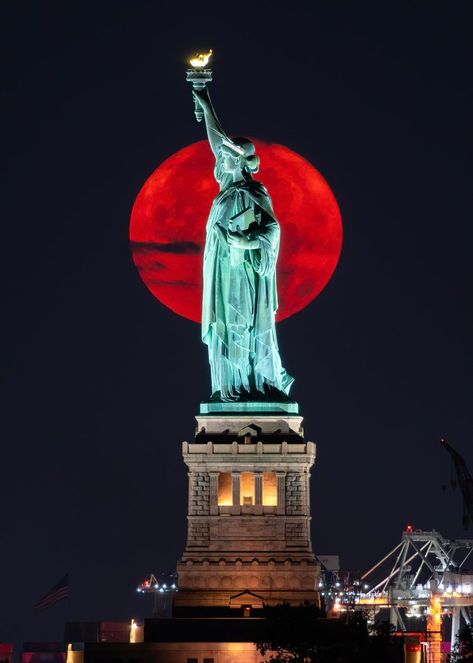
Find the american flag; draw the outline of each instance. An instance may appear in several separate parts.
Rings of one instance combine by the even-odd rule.
[[[67,573],[63,578],[50,589],[34,606],[34,611],[42,611],[47,609],[56,603],[68,597],[69,591],[69,579]]]

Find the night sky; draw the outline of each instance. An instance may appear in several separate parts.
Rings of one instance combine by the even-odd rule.
[[[341,261],[331,282],[314,304],[277,327],[286,369],[296,377],[294,396],[301,404],[308,439],[318,442],[318,458],[313,474],[313,540],[316,553],[340,554],[343,568],[365,570],[398,542],[406,522],[450,536],[462,535],[460,496],[440,489],[450,476],[450,460],[438,441],[444,434],[473,468],[472,347],[472,174],[471,2],[272,2],[197,4],[146,2],[20,2],[2,1],[0,17],[2,148],[2,237],[1,470],[0,640],[59,640],[64,620],[124,619],[145,614],[151,606],[134,591],[143,576],[172,568],[185,546],[188,477],[181,458],[181,441],[192,439],[199,401],[209,396],[207,358],[198,325],[177,316],[154,299],[140,279],[131,257],[128,236],[131,205],[147,177],[165,158],[203,136],[203,127],[195,122],[190,88],[185,79],[185,60],[194,50],[214,48],[213,101],[227,131],[282,143],[307,158],[327,179],[341,206],[345,235]],[[71,598],[35,618],[32,604],[65,573],[70,572]]]

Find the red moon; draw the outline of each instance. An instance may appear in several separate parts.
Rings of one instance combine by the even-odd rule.
[[[177,314],[196,322],[201,322],[202,288],[202,263],[205,240],[205,227],[212,202],[219,190],[213,175],[214,159],[207,141],[200,141],[178,151],[158,167],[147,180],[137,197],[131,214],[130,235],[133,259],[143,281],[154,296]],[[341,216],[337,202],[329,186],[320,173],[304,158],[284,146],[252,139],[261,160],[261,167],[257,177],[267,188],[272,198],[275,212],[281,227],[281,245],[277,272],[279,305],[277,320],[282,321],[304,308],[319,295],[332,277],[340,256],[343,234]]]

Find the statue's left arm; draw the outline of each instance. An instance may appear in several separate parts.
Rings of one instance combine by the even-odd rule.
[[[251,251],[250,257],[253,267],[260,276],[267,276],[275,271],[279,251],[280,235],[280,227],[278,222],[264,210],[261,210],[261,222],[252,235],[258,242],[258,251]]]
[[[250,237],[242,235],[229,231],[227,231],[228,244],[233,247],[243,250],[254,250],[260,248],[260,243],[259,238],[255,237]]]
[[[280,234],[280,226],[274,214],[270,197],[266,190],[262,190],[259,199],[260,203],[256,202],[254,196],[246,196],[246,204],[252,206],[259,219],[259,223],[254,223],[247,234],[234,233],[227,231],[228,242],[231,246],[244,250],[249,250],[249,258],[256,272],[263,276],[269,275],[275,270],[279,250]]]

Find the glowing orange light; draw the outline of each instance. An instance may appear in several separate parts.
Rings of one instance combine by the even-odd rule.
[[[265,472],[263,478],[263,506],[277,506],[278,503],[277,498],[277,477],[275,472]]]
[[[430,645],[430,660],[434,663],[440,663],[441,659],[441,645],[442,637],[441,630],[442,608],[440,599],[438,595],[434,595],[431,599],[427,617],[427,630],[429,635]]]
[[[232,506],[233,502],[232,489],[232,478],[231,473],[227,472],[223,472],[225,473],[220,473],[218,481],[218,506]]]
[[[371,597],[367,596],[369,597],[360,597],[358,603],[361,605],[388,605],[388,600],[387,596],[377,597]]]
[[[250,472],[243,472],[240,479],[241,483],[240,485],[241,497],[240,501],[242,505],[255,505],[255,477],[254,473]]]

